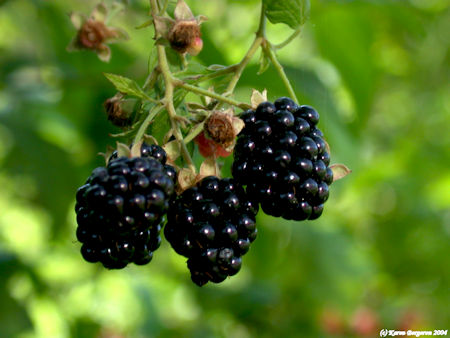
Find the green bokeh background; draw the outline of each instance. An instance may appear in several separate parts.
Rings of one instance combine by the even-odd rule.
[[[321,115],[320,126],[330,143],[333,163],[346,163],[354,173],[333,185],[323,216],[319,220],[297,223],[258,214],[259,236],[246,256],[241,273],[219,285],[195,286],[190,280],[184,258],[176,255],[165,241],[147,267],[130,266],[121,271],[108,271],[82,260],[75,234],[74,194],[93,169],[105,162],[96,154],[115,142],[108,134],[119,131],[107,121],[101,103],[116,92],[101,72],[121,74],[143,82],[147,74],[147,62],[152,46],[152,29],[135,30],[135,26],[149,19],[147,1],[131,0],[128,12],[118,15],[116,25],[127,30],[132,40],[112,46],[112,62],[102,64],[93,52],[66,53],[66,47],[75,33],[67,14],[72,11],[89,13],[95,3],[88,1],[2,0],[0,8],[0,337],[261,337],[378,336],[379,329],[449,329],[450,160],[450,94],[449,75],[450,6],[447,0],[359,1],[311,0],[311,16],[298,39],[278,53],[301,103],[314,105]],[[206,64],[231,64],[239,61],[252,41],[259,14],[259,1],[189,0],[194,13],[210,17],[203,27],[204,51],[194,60]],[[270,100],[286,94],[273,68],[258,77],[257,57],[244,73],[235,97],[248,102],[251,88],[268,89]],[[273,43],[280,42],[291,33],[285,25],[268,25],[268,35]]]

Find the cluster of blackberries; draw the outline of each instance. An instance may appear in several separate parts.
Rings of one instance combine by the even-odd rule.
[[[132,262],[139,265],[148,263],[161,242],[160,233],[166,212],[168,220],[164,230],[165,237],[177,253],[188,258],[187,263],[193,283],[201,286],[209,282],[219,283],[240,271],[243,256],[249,249],[257,234],[255,219],[260,204],[265,214],[296,220],[315,219],[320,216],[329,194],[329,186],[333,180],[333,173],[329,166],[330,158],[322,133],[317,127],[320,115],[310,106],[297,106],[290,98],[280,98],[273,103],[263,102],[256,109],[244,112],[241,117],[245,123],[245,127],[239,135],[234,152],[234,160],[232,170],[233,179],[222,179],[212,176],[204,177],[197,185],[186,190],[178,196],[173,193],[177,174],[174,168],[166,163],[166,152],[157,145],[142,144],[140,157],[118,157],[117,151],[113,153],[106,168],[97,168],[78,191],[76,209],[78,225],[77,238],[82,243],[81,252],[85,260],[92,262],[100,262],[106,267],[120,269]]]
[[[235,274],[240,270],[242,261],[241,257],[249,250],[250,244],[256,237],[255,217],[258,210],[258,204],[249,200],[243,188],[235,179],[219,179],[213,176],[207,176],[195,186],[186,190],[172,202],[168,216],[168,222],[164,230],[165,237],[177,253],[188,258],[187,265],[190,270],[192,281],[200,286],[210,281],[218,283]]]
[[[233,177],[242,184],[247,186],[247,191],[250,196],[260,203],[263,211],[272,216],[295,220],[316,219],[322,214],[324,204],[329,195],[329,186],[333,180],[332,170],[328,166],[330,162],[330,156],[322,133],[317,127],[319,120],[319,114],[311,106],[297,106],[291,99],[283,97],[273,103],[263,102],[254,110],[246,110],[241,117],[245,123],[245,127],[239,135],[234,152],[234,160],[232,170]]]
[[[141,149],[141,157],[132,158],[112,156],[106,168],[102,167],[96,168],[83,186],[78,189],[76,197],[77,229],[77,239],[82,243],[81,252],[85,260],[89,262],[101,262],[106,268],[119,269],[132,262],[139,265],[147,264],[152,258],[153,253],[159,246],[161,242],[160,233],[163,220],[169,206],[169,201],[174,191],[174,181],[177,171],[171,166],[166,164],[166,154],[160,146],[144,144]]]

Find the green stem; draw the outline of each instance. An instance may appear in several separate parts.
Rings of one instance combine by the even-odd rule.
[[[181,79],[183,81],[192,81],[195,83],[203,82],[206,81],[235,72],[238,67],[239,63],[234,65],[228,66],[224,68],[214,72],[208,74],[202,75],[195,75],[186,77]]]
[[[142,88],[143,89],[145,90],[147,88],[152,88],[156,82],[159,74],[160,73],[157,67],[155,67],[148,76]]]
[[[153,119],[164,107],[162,105],[160,106],[155,106],[151,109],[149,113],[142,123],[136,134],[135,138],[134,139],[134,144],[137,144],[143,137],[148,127]]]
[[[191,157],[184,141],[178,121],[176,112],[173,101],[174,85],[173,79],[168,62],[164,46],[158,44],[157,49],[158,57],[158,61],[159,67],[164,79],[165,83],[165,95],[162,101],[168,113],[171,124],[171,127],[176,140],[179,142],[181,150],[182,155],[188,166],[192,172],[196,173],[196,168]],[[156,0],[150,0],[151,9],[153,13],[157,13],[158,11]],[[160,34],[156,33],[156,38],[158,38]]]
[[[225,91],[224,95],[228,96],[232,94],[244,70],[256,52],[265,40],[265,33],[266,23],[264,11],[264,6],[262,3],[259,25],[256,34],[256,36],[251,46],[239,64],[237,65],[235,73],[228,85]]]
[[[159,101],[155,99],[152,98],[145,93],[142,93],[142,95],[144,98],[150,102],[157,104],[159,103]]]
[[[273,49],[273,48],[267,40],[263,45],[263,50],[269,58],[278,73],[284,84],[291,98],[296,102],[298,102],[296,96],[295,92],[285,72],[283,67],[278,60]]]
[[[227,96],[232,94],[239,80],[242,75],[243,71],[246,67],[254,55],[261,45],[264,40],[264,38],[260,36],[257,36],[254,40],[251,46],[241,61],[237,66],[235,72],[224,93]]]
[[[105,25],[108,25],[115,16],[123,10],[124,10],[124,6],[121,4],[117,4],[114,6],[112,6],[112,8],[109,13],[105,20]]]
[[[284,41],[278,44],[274,45],[273,46],[273,47],[275,50],[280,49],[284,47],[294,40],[301,32],[301,28],[303,28],[300,26]]]
[[[202,132],[204,127],[205,121],[204,121],[200,123],[193,128],[191,129],[190,133],[186,136],[184,140],[186,144],[190,142],[198,135]]]
[[[162,16],[167,10],[169,2],[169,0],[165,0],[165,1],[160,11],[160,16]]]
[[[176,86],[181,87],[185,89],[195,93],[213,98],[221,102],[234,106],[238,107],[245,110],[251,107],[249,104],[243,103],[230,98],[204,89],[193,85],[188,84],[182,81],[177,79],[173,79],[173,82],[174,80]]]

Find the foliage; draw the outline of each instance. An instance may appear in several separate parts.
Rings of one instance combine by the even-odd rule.
[[[94,167],[105,164],[97,154],[115,143],[107,134],[122,132],[108,123],[101,104],[116,91],[102,73],[122,74],[125,79],[138,79],[133,88],[139,94],[155,56],[149,55],[153,33],[151,28],[133,29],[148,19],[148,1],[129,1],[126,14],[118,13],[113,25],[127,30],[131,40],[112,45],[111,63],[103,63],[90,51],[68,54],[65,49],[75,33],[67,14],[73,11],[89,13],[93,5],[91,1],[0,1],[0,185],[0,267],[1,277],[0,332],[2,336],[75,337],[118,336],[325,336],[338,331],[342,336],[361,335],[361,321],[375,320],[377,328],[444,329],[448,323],[449,247],[450,172],[450,142],[446,128],[450,122],[448,39],[450,12],[447,1],[311,1],[310,20],[301,28],[300,37],[277,53],[300,102],[315,106],[321,115],[321,126],[331,146],[333,162],[345,162],[354,173],[331,187],[331,197],[320,220],[300,223],[288,222],[259,214],[260,235],[245,258],[242,272],[222,285],[210,285],[200,289],[190,282],[184,261],[163,244],[150,265],[109,272],[81,260],[75,236],[74,193]],[[202,25],[204,51],[193,59],[200,65],[230,65],[238,63],[253,40],[257,25],[259,1],[189,1],[192,10],[211,19]],[[260,65],[254,60],[243,74],[233,99],[248,103],[250,88],[268,89],[269,100],[287,94],[273,66],[257,76]],[[268,24],[269,41],[282,43],[298,24]],[[194,162],[198,168],[202,158],[194,152]],[[288,1],[295,6],[304,2]]]

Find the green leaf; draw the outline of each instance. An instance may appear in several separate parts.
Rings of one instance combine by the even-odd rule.
[[[309,15],[310,4],[309,0],[262,0],[265,7],[265,13],[270,22],[275,23],[282,23],[286,24],[293,29],[295,29],[302,25],[307,19]]]
[[[125,77],[119,75],[108,73],[104,73],[105,77],[114,85],[119,92],[123,93],[153,102],[154,100],[149,97],[140,87],[135,81]]]

